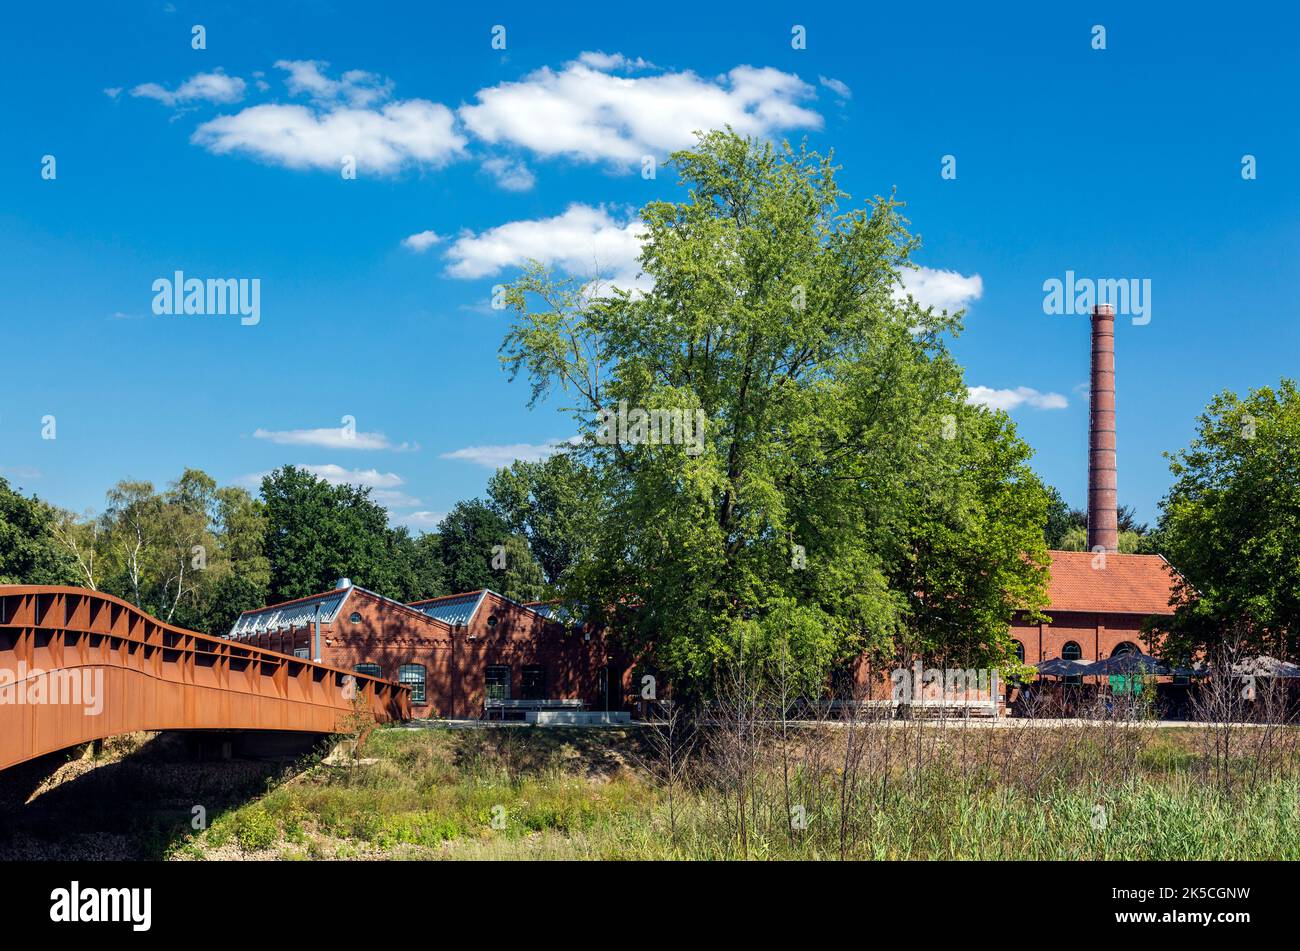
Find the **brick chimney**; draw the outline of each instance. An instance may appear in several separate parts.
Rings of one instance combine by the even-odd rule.
[[[1114,352],[1114,307],[1109,304],[1099,304],[1094,307],[1091,319],[1091,369],[1087,543],[1090,550],[1100,548],[1108,552],[1116,552],[1118,546]]]

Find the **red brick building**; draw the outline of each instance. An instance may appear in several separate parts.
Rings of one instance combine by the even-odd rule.
[[[576,699],[592,710],[621,710],[630,670],[600,632],[567,629],[555,620],[548,605],[523,605],[486,589],[405,605],[343,580],[331,591],[242,613],[228,637],[409,684],[412,689],[412,710],[414,717],[481,718],[488,695],[504,699]]]
[[[1140,639],[1142,622],[1152,615],[1172,615],[1169,600],[1177,573],[1161,555],[1052,551],[1046,613],[1050,621],[1032,624],[1019,615],[1012,621],[1011,632],[1019,645],[1020,656],[1029,665],[1053,658],[1099,660],[1134,649],[1149,653],[1148,645]]]

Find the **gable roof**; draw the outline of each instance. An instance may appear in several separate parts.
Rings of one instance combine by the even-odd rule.
[[[487,588],[471,592],[443,596],[422,601],[413,602],[408,606],[431,617],[453,626],[467,625],[488,593]]]
[[[280,629],[311,625],[314,620],[319,606],[321,623],[332,623],[338,615],[354,589],[350,586],[327,592],[243,612],[236,620],[228,636],[234,637]]]
[[[1169,602],[1177,574],[1161,555],[1106,553],[1104,568],[1093,568],[1093,552],[1050,551],[1049,603],[1043,610],[1049,613],[1054,610],[1090,613],[1118,613],[1144,615],[1173,615]]]
[[[482,588],[474,591],[448,595],[409,603],[409,607],[450,625],[468,625],[489,595],[493,596],[506,604],[514,606],[549,620],[554,620],[552,616],[539,602],[521,603],[487,588]]]
[[[414,614],[421,614],[418,609],[359,586],[350,584],[334,590],[243,612],[235,622],[227,637],[235,637],[287,628],[306,627],[314,622],[318,604],[322,624],[332,624],[342,612],[344,606],[354,591],[364,596]]]

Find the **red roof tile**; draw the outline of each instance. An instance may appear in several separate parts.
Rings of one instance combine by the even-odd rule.
[[[1100,556],[1087,552],[1050,551],[1049,603],[1044,611],[1073,611],[1095,613],[1126,613],[1142,615],[1168,615],[1174,613],[1168,604],[1176,575],[1175,571],[1161,555],[1105,554],[1104,568],[1100,568]],[[1094,558],[1099,559],[1099,567],[1093,567]]]

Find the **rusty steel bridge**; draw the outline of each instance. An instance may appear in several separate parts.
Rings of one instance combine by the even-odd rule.
[[[407,686],[173,626],[112,595],[78,587],[0,585],[0,770],[43,755],[115,735],[143,731],[196,730],[332,734],[357,731],[358,721],[393,722],[410,718],[410,692]]]

